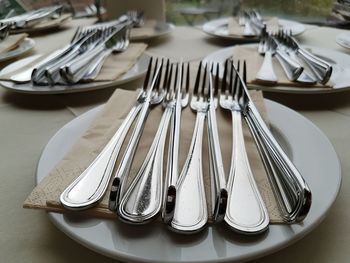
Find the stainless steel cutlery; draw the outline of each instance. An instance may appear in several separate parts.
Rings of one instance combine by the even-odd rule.
[[[260,42],[258,45],[258,52],[265,56],[264,60],[256,76],[256,79],[264,82],[275,83],[279,81],[273,71],[272,60],[270,57],[275,56],[283,69],[288,80],[305,84],[312,85],[317,83],[326,84],[330,78],[332,73],[332,65],[323,59],[316,56],[299,45],[296,40],[292,37],[290,32],[284,32],[283,30],[273,33],[268,33],[265,26],[260,34]]]
[[[233,230],[243,234],[258,234],[264,232],[269,227],[269,217],[249,163],[244,140],[242,119],[246,121],[266,169],[267,174],[283,218],[288,223],[300,222],[305,218],[311,206],[311,193],[304,179],[276,141],[260,115],[249,95],[246,85],[246,67],[245,62],[236,67],[231,60],[226,60],[222,82],[219,81],[219,65],[200,63],[198,69],[191,100],[189,100],[190,76],[190,64],[172,63],[168,60],[158,59],[154,62],[150,61],[144,85],[134,105],[118,130],[91,164],[61,195],[60,199],[63,206],[68,209],[77,210],[87,209],[97,204],[105,194],[109,194],[109,209],[117,214],[121,221],[131,224],[146,224],[161,215],[164,222],[171,230],[186,234],[196,233],[206,226],[210,217],[215,222],[225,221]],[[159,125],[144,161],[130,185],[126,183],[137,149],[150,109],[161,102],[164,109]],[[232,154],[230,168],[226,177],[222,160],[216,112],[218,107],[231,112],[232,126]],[[179,175],[179,158],[181,111],[190,102],[191,109],[197,115],[187,158]],[[203,170],[202,155],[203,132],[207,119],[208,147],[211,189],[211,201],[212,211],[208,212]],[[124,153],[112,178],[113,172],[122,144],[133,122],[133,129]],[[164,152],[167,141],[169,146],[166,174],[163,176]],[[112,184],[110,192],[106,193],[108,184]]]
[[[60,5],[56,5],[56,6],[45,7],[25,13],[20,15],[14,16],[0,20],[0,25],[10,25],[11,29],[18,29],[31,27],[46,19],[56,18],[60,16],[63,8],[64,7]]]

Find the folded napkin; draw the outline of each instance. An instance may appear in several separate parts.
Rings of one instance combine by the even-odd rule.
[[[96,79],[93,81],[114,81],[128,71],[137,61],[139,57],[143,54],[147,47],[147,45],[143,43],[133,43],[129,45],[127,50],[123,52],[114,54],[113,53],[108,57],[104,63],[100,72]],[[32,68],[46,58],[50,54],[45,54],[25,65],[21,68],[17,69],[14,71],[4,74],[0,74],[0,80],[11,81],[12,76],[20,73]]]
[[[230,17],[228,21],[228,31],[229,35],[236,36],[241,38],[245,38],[243,35],[244,30],[244,26],[239,25],[238,22],[238,18],[236,17]],[[272,17],[266,19],[265,23],[267,27],[267,31],[270,32],[278,32],[279,28],[279,24],[278,19],[277,17]]]
[[[44,209],[47,211],[64,212],[68,213],[60,203],[59,199],[60,195],[68,185],[84,171],[87,166],[91,163],[118,128],[134,103],[137,97],[138,91],[129,91],[117,89],[98,115],[89,128],[51,172],[35,188],[25,201],[24,208],[33,208]],[[271,223],[283,223],[262,163],[248,128],[244,122],[244,135],[250,164],[259,188],[268,210]],[[127,182],[128,185],[136,174],[144,159],[148,151],[157,129],[163,110],[161,106],[156,106],[151,112],[146,123]],[[232,138],[231,116],[230,112],[217,109],[217,118],[219,129],[219,135],[226,174],[228,173],[231,159],[231,144]],[[191,140],[196,117],[192,110],[188,107],[182,111],[181,138],[179,167],[183,167]],[[72,212],[94,217],[107,218],[116,218],[115,214],[108,210],[109,187],[106,194],[101,202],[93,208],[83,211],[76,211]],[[210,183],[208,161],[208,141],[205,127],[203,146],[203,164],[204,180],[206,189],[207,201],[211,200],[210,195]],[[263,98],[260,92],[254,91],[251,94],[258,108],[264,110]],[[130,132],[124,143],[117,165],[119,162],[126,145],[131,132]],[[208,202],[208,211],[211,211],[211,206]],[[164,162],[168,158],[164,155]]]
[[[241,61],[245,60],[247,64],[248,69],[247,74],[247,82],[251,84],[267,85],[270,86],[300,87],[311,88],[309,87],[326,88],[332,88],[334,84],[329,80],[325,85],[317,84],[312,85],[299,82],[289,81],[283,69],[275,57],[272,58],[273,68],[275,73],[278,80],[277,82],[272,84],[261,81],[256,79],[256,76],[260,69],[265,57],[259,54],[256,45],[236,45],[233,49],[233,59],[236,61],[241,60]]]
[[[29,34],[23,33],[21,34],[9,35],[6,39],[0,42],[0,54],[3,53],[7,52],[16,48],[28,35]]]
[[[146,20],[143,26],[141,27],[132,28],[130,33],[130,37],[131,39],[135,39],[154,36],[156,32],[156,28],[157,22],[156,20]]]

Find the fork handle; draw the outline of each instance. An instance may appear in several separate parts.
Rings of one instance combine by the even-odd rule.
[[[269,222],[269,217],[265,206],[254,179],[250,166],[245,147],[242,125],[241,111],[232,111],[232,126],[233,134],[232,145],[233,153],[232,151],[231,166],[227,185],[228,191],[228,197],[227,208],[225,218],[225,222],[236,231],[248,234],[255,234],[263,232],[268,228]]]
[[[219,222],[223,220],[225,215],[227,202],[227,194],[225,174],[224,169],[220,146],[219,136],[218,132],[216,116],[214,103],[210,103],[208,111],[208,137],[210,169],[211,178],[212,186],[212,196],[213,214],[213,218],[215,222]]]
[[[251,104],[247,113],[246,118],[253,128],[251,132],[255,132],[262,145],[265,150],[265,155],[267,155],[271,170],[267,172],[272,176],[270,182],[272,182],[273,189],[276,195],[283,213],[284,220],[289,223],[298,222],[302,221],[306,216],[310,209],[312,198],[311,192],[306,182],[298,170],[284,152],[262,119],[256,108]]]
[[[260,81],[267,82],[272,84],[277,82],[277,78],[273,68],[272,60],[272,56],[271,51],[266,51],[264,57],[263,63],[261,67],[256,76],[256,79]]]
[[[97,79],[96,78],[100,72],[105,61],[112,52],[112,51],[113,50],[109,49],[105,51],[99,56],[92,61],[93,65],[92,67],[89,67],[87,73],[83,76],[83,80],[87,80],[91,81],[95,79]]]
[[[163,159],[166,135],[167,135],[168,126],[172,113],[172,109],[166,108],[164,112],[157,131],[151,146],[147,155],[137,175],[126,192],[119,205],[118,212],[120,219],[128,223],[135,224],[144,224],[153,219],[159,212],[161,208],[162,202],[163,178]]]
[[[177,232],[188,233],[192,233],[200,231],[205,225],[208,219],[207,206],[206,201],[202,167],[202,150],[203,130],[206,112],[197,112],[196,122],[188,155],[183,169],[180,175],[179,180],[176,186],[176,200],[173,218],[170,223],[171,228]]]
[[[301,74],[303,70],[303,68],[299,63],[295,61],[286,54],[285,52],[278,49],[276,51],[276,58],[277,58],[285,73],[290,81],[296,81],[299,77]]]
[[[126,149],[123,156],[122,160],[118,168],[112,181],[112,185],[110,194],[109,199],[109,209],[112,211],[117,211],[118,209],[119,203],[124,191],[124,179],[129,173],[133,160],[136,150],[138,144],[141,137],[142,133],[149,111],[149,98],[142,104],[142,108],[136,123],[132,134]]]
[[[85,171],[64,190],[60,197],[61,204],[68,209],[75,210],[82,210],[94,206],[103,196],[107,188],[109,182],[121,147],[127,133],[136,116],[140,110],[142,105],[137,103],[130,111],[119,128],[107,144],[100,153]]]
[[[319,82],[323,84],[327,83],[331,76],[332,72],[332,66],[328,63],[307,51],[303,49],[299,48],[297,53],[310,68],[317,78]]]
[[[70,83],[76,83],[82,79],[88,71],[91,66],[90,64],[97,56],[101,56],[103,54],[104,50],[104,46],[99,45],[101,46],[99,46],[88,51],[79,56],[77,56],[74,60],[69,63],[67,63],[64,67],[62,72],[64,72],[67,79]]]
[[[180,102],[177,102],[173,111],[170,122],[169,146],[168,153],[168,159],[166,175],[164,192],[163,201],[163,205],[162,218],[165,223],[169,223],[173,216],[176,199],[176,185],[179,174],[178,175],[179,155],[180,136],[181,120],[181,113],[182,107]]]

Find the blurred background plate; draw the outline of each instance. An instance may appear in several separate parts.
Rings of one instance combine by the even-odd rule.
[[[29,38],[25,38],[18,46],[18,47],[10,51],[3,53],[0,54],[0,62],[11,59],[15,58],[24,54],[28,52],[33,49],[35,45],[35,41],[33,39]]]

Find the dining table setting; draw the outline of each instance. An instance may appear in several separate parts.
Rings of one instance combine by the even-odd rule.
[[[73,18],[59,4],[0,19],[0,152],[1,196],[3,211],[0,220],[2,254],[4,262],[193,262],[346,262],[350,256],[349,194],[350,98],[350,36],[347,30],[307,24],[276,16],[265,16],[257,9],[240,10],[237,15],[211,19],[200,26],[181,26],[148,17],[144,10],[128,10],[118,17],[101,22],[94,18]]]

